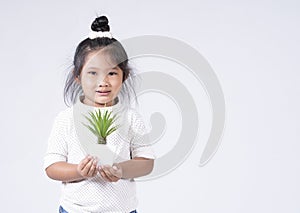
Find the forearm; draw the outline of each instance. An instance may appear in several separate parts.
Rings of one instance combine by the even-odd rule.
[[[134,159],[122,162],[118,164],[122,169],[122,178],[127,179],[131,178],[135,178],[147,175],[148,174],[153,170],[154,162],[154,160],[152,159],[140,158],[134,158]]]
[[[61,181],[66,182],[78,181],[83,179],[83,177],[78,173],[77,168],[77,164],[72,164],[65,162],[58,162],[49,166],[46,170],[47,175],[52,179]]]

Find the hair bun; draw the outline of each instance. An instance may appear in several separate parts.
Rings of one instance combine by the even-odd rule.
[[[93,22],[91,26],[91,28],[92,30],[97,32],[102,31],[102,32],[109,31],[110,31],[110,28],[108,24],[108,20],[106,16],[99,16],[101,17],[97,17]]]

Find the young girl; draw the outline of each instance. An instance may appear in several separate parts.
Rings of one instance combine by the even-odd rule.
[[[48,146],[44,161],[44,167],[48,176],[63,183],[63,188],[60,203],[59,212],[79,213],[96,212],[132,213],[136,212],[137,202],[134,178],[146,175],[152,171],[154,162],[154,155],[148,141],[145,126],[137,112],[129,107],[129,99],[135,94],[131,84],[131,71],[128,64],[127,54],[119,41],[112,37],[107,19],[104,15],[95,19],[91,26],[92,31],[87,38],[80,43],[76,50],[73,63],[73,68],[69,74],[66,83],[64,92],[65,102],[72,105],[58,114],[55,120],[48,142]],[[101,156],[91,156],[82,145],[86,142],[78,136],[79,128],[85,128],[84,126],[80,127],[75,123],[78,116],[75,111],[83,109],[92,111],[96,109],[118,112],[121,117],[121,127],[107,137],[107,146],[116,152],[116,157],[113,165],[104,165],[99,163]]]

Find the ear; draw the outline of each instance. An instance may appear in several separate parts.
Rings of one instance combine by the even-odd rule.
[[[125,82],[125,81],[128,77],[128,73],[126,76],[125,72],[123,72],[123,76],[122,83]]]
[[[78,75],[76,76],[74,71],[73,69],[73,74],[75,77],[74,78],[76,82],[76,83],[80,84],[80,75]]]
[[[76,76],[75,79],[75,81],[79,84],[81,84],[80,80],[80,76]]]

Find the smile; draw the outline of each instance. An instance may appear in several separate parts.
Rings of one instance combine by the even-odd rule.
[[[105,96],[110,95],[108,94],[112,91],[97,91],[95,92],[101,96]]]

